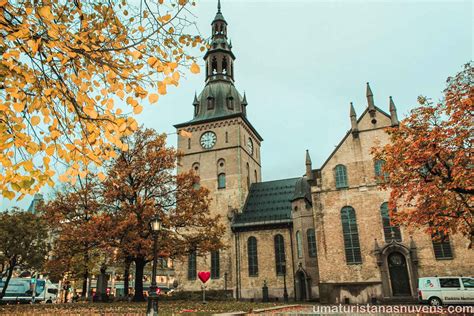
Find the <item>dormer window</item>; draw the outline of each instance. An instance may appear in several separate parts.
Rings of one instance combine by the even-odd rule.
[[[231,96],[230,95],[227,99],[227,106],[229,110],[233,110],[234,108],[234,98]]]
[[[210,96],[207,99],[207,109],[210,110],[214,109],[214,98]]]

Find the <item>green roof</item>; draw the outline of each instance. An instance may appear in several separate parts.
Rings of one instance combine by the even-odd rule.
[[[295,191],[295,186],[300,178],[295,178],[271,181],[256,183],[252,184],[245,204],[242,213],[238,213],[234,218],[232,225],[233,228],[241,227],[256,226],[272,225],[280,223],[292,223],[291,210],[291,204]]]

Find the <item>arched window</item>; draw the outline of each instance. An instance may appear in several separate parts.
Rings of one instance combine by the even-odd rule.
[[[374,170],[377,182],[386,181],[388,178],[388,174],[383,172],[383,167],[385,163],[385,161],[383,160],[376,160],[374,164]],[[382,177],[383,174],[383,179]]]
[[[222,64],[222,71],[225,75],[227,73],[227,69],[228,65],[227,62],[227,58],[225,57],[223,57]]]
[[[256,170],[254,170],[254,178],[256,184],[258,181],[258,175]]]
[[[220,276],[220,265],[219,252],[218,250],[216,251],[212,251],[211,254],[211,278],[214,279],[218,279]]]
[[[390,214],[389,215],[388,203],[386,202],[381,205],[380,209],[382,220],[384,234],[385,240],[386,242],[390,242],[391,240],[402,241],[401,234],[399,226],[393,225],[391,225]]]
[[[188,256],[188,280],[195,280],[196,278],[196,269],[197,271],[196,262],[196,251],[191,251]]]
[[[192,148],[191,147],[191,140],[192,139],[188,138],[188,149]]]
[[[216,74],[217,72],[217,61],[216,57],[213,57],[212,60],[212,74]]]
[[[315,257],[317,256],[315,232],[314,229],[308,229],[307,232],[308,251],[309,258],[310,257]]]
[[[228,133],[226,130],[225,135],[225,142],[228,143]]]
[[[348,187],[347,178],[347,171],[345,166],[340,164],[335,167],[335,174],[336,188],[346,188]]]
[[[296,232],[296,236],[297,254],[298,258],[302,258],[303,254],[302,238],[300,230]]]
[[[226,182],[225,173],[220,173],[218,176],[218,189],[222,189],[226,187]]]
[[[258,276],[258,262],[257,243],[257,239],[252,236],[248,238],[247,246],[248,256],[248,266],[249,276]]]
[[[279,234],[274,237],[275,257],[276,271],[277,275],[281,275],[286,274],[286,261],[284,245],[284,240],[282,235]]]
[[[451,246],[449,239],[449,235],[445,234],[437,233],[432,235],[432,241],[435,258],[438,260],[448,259],[452,259],[453,257]]]
[[[345,249],[346,261],[349,264],[357,264],[362,263],[361,255],[359,238],[358,233],[355,210],[350,206],[342,207],[341,214],[341,218],[343,233],[343,237]]]

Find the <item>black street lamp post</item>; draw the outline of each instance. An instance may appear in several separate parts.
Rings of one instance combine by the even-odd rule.
[[[161,221],[159,217],[156,217],[151,220],[150,224],[150,228],[154,239],[153,248],[153,256],[152,277],[152,281],[149,290],[147,310],[146,316],[151,316],[158,315],[158,299],[156,278],[157,270],[157,241],[158,233],[161,229]]]

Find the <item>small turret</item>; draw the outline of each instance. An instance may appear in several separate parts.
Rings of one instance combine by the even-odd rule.
[[[351,127],[351,131],[354,137],[357,137],[358,135],[358,129],[357,116],[352,102],[350,102],[350,113]]]
[[[242,112],[244,115],[245,117],[246,115],[246,108],[248,104],[247,100],[246,99],[246,94],[244,91],[244,95],[241,103],[242,108]]]
[[[194,116],[197,116],[199,112],[199,103],[196,92],[195,91],[194,102],[193,100],[194,112]]]
[[[368,105],[368,109],[369,113],[372,118],[375,117],[376,110],[375,107],[373,95],[372,91],[370,87],[369,82],[367,82],[366,94]]]
[[[390,96],[389,99],[389,108],[391,121],[391,125],[394,126],[398,126],[399,124],[398,118],[397,115],[397,110],[392,98],[392,96]]]
[[[313,181],[314,179],[312,169],[312,164],[309,152],[310,151],[306,150],[306,162],[305,160],[306,168],[306,176],[308,181]]]

